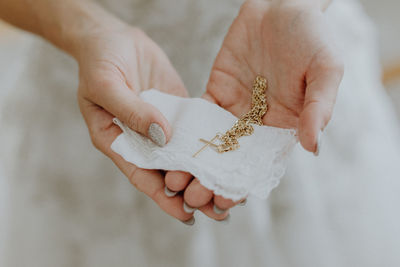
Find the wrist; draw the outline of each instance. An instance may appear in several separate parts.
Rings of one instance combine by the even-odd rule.
[[[123,22],[106,11],[97,4],[90,1],[58,1],[57,7],[51,10],[54,12],[52,17],[39,18],[40,24],[40,34],[46,39],[75,58],[78,58],[81,49],[88,37],[94,37],[101,34],[102,32],[109,31],[116,29],[120,29],[127,26]]]

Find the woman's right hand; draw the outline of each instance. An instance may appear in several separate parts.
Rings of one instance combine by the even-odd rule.
[[[148,36],[138,29],[119,24],[115,27],[94,31],[80,40],[73,54],[79,63],[80,73],[80,80],[78,94],[78,101],[82,114],[85,119],[94,146],[113,160],[113,161],[135,187],[150,197],[167,213],[180,220],[189,224],[193,223],[193,214],[186,213],[183,209],[183,197],[177,197],[169,198],[164,191],[165,184],[163,172],[156,170],[145,170],[125,161],[122,157],[111,150],[110,145],[121,132],[120,128],[112,122],[113,117],[117,117],[132,129],[152,139],[156,144],[163,146],[170,139],[172,132],[167,120],[155,107],[142,101],[137,95],[142,91],[152,88],[156,88],[167,93],[180,96],[187,96],[187,92],[180,78],[164,53]]]
[[[20,28],[30,31],[41,36],[77,59],[80,70],[80,81],[78,93],[79,106],[87,124],[93,144],[101,151],[112,159],[135,187],[149,196],[167,213],[189,224],[194,222],[192,213],[186,213],[183,209],[183,200],[181,195],[169,199],[165,193],[164,174],[157,170],[152,171],[141,169],[125,161],[110,148],[112,142],[121,132],[120,128],[113,124],[112,119],[117,117],[134,130],[148,137],[161,146],[168,142],[172,133],[167,121],[159,111],[153,106],[140,100],[138,95],[141,91],[154,88],[167,93],[180,96],[187,96],[187,92],[180,78],[164,53],[156,44],[141,31],[126,25],[99,6],[96,2],[75,0],[63,1],[38,0],[27,8],[26,0],[5,0],[0,2],[0,17]],[[167,172],[167,176],[173,181],[182,177],[181,172]],[[222,216],[211,213],[210,217],[218,219]],[[189,174],[183,174],[191,179]],[[193,194],[196,199],[196,189]]]

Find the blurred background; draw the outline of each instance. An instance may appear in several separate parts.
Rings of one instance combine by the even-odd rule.
[[[400,117],[400,29],[399,31],[400,19],[399,13],[400,7],[400,0],[383,0],[379,1],[373,0],[360,0],[363,4],[366,11],[375,23],[379,46],[382,70],[382,81],[397,110],[397,113]],[[1,83],[0,88],[0,107],[4,99],[4,95],[13,88],[20,74],[24,70],[25,60],[29,53],[36,53],[31,49],[31,45],[35,37],[29,34],[16,29],[0,21],[0,79]],[[4,180],[0,179],[0,214],[2,210],[6,208],[2,199],[5,198],[8,192],[4,192],[6,187],[1,184]],[[2,218],[0,215],[0,229],[2,225]],[[2,171],[0,165],[0,178],[2,177]],[[1,240],[3,234],[0,230],[0,238]]]
[[[398,12],[400,9],[400,1],[394,0],[384,0],[380,1],[368,0],[361,0],[367,13],[368,13],[375,23],[377,29],[380,48],[382,71],[382,78],[385,86],[396,105],[398,114],[400,114],[400,38],[400,31],[398,27],[400,24],[400,19]]]
[[[398,113],[400,116],[400,31],[398,27],[400,24],[400,16],[397,14],[400,9],[400,1],[394,0],[383,0],[379,1],[371,0],[360,0],[363,4],[366,11],[371,17],[375,23],[378,34],[380,49],[382,69],[382,80],[388,92],[395,104]],[[21,70],[23,66],[23,60],[28,52],[28,48],[30,43],[34,37],[28,34],[11,27],[0,21],[0,79],[2,82],[0,93],[0,103],[2,97],[12,85]]]

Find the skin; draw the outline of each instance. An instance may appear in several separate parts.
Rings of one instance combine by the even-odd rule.
[[[0,0],[0,17],[16,26],[39,35],[49,41],[75,58],[79,66],[79,85],[77,96],[81,112],[88,127],[89,133],[94,146],[110,158],[128,178],[132,185],[155,201],[166,213],[182,221],[189,221],[194,216],[183,211],[183,196],[167,197],[164,192],[166,174],[162,171],[141,169],[125,161],[110,149],[111,142],[122,132],[112,121],[112,117],[117,117],[134,130],[146,136],[151,123],[158,123],[162,128],[168,141],[171,137],[172,131],[168,122],[156,107],[143,102],[138,97],[139,92],[152,88],[156,88],[167,93],[185,97],[187,92],[179,76],[163,51],[143,32],[139,29],[126,24],[111,15],[95,3],[90,1],[72,0],[68,1],[38,0],[33,3],[29,0]],[[217,220],[223,219],[222,215],[215,214],[212,210],[205,207],[203,212]]]
[[[178,195],[172,198],[167,197],[164,192],[166,174],[160,171],[142,169],[124,160],[110,148],[111,144],[121,132],[120,128],[112,122],[112,118],[116,116],[124,121],[133,129],[144,134],[151,122],[158,122],[166,131],[168,140],[172,133],[168,122],[156,108],[138,99],[138,93],[149,88],[160,88],[160,90],[170,94],[186,97],[187,92],[180,78],[161,49],[139,29],[124,25],[125,26],[91,36],[86,36],[77,56],[80,68],[80,85],[78,91],[78,101],[83,116],[88,126],[89,132],[94,146],[110,158],[128,178],[132,185],[155,201],[166,213],[182,221],[186,221],[192,218],[193,214],[186,213],[183,209],[183,195]],[[205,207],[201,209],[205,214],[216,220],[221,220],[225,216],[214,213],[212,208]]]
[[[251,107],[252,84],[255,77],[261,75],[267,78],[268,88],[266,95],[269,110],[263,118],[264,124],[283,128],[297,128],[300,142],[305,149],[311,152],[315,151],[319,132],[324,129],[331,117],[339,85],[343,75],[343,66],[330,37],[328,29],[322,11],[308,6],[293,2],[268,2],[260,0],[249,0],[242,7],[237,17],[230,28],[212,68],[206,92],[203,97],[217,104],[239,117],[247,112]],[[191,181],[191,174],[180,174],[175,177],[167,176],[166,183],[169,188],[179,191],[186,187],[184,200],[193,207],[201,207],[212,201],[220,208],[228,209],[237,204],[220,196],[216,196],[208,189],[200,185],[197,179]]]
[[[223,220],[228,214],[228,210],[222,214],[216,214],[213,210],[214,204],[223,209],[228,209],[237,204],[214,194],[205,188],[188,173],[153,171],[141,169],[125,161],[110,149],[111,143],[122,131],[112,123],[112,118],[116,116],[134,130],[146,136],[149,125],[154,122],[161,126],[168,141],[172,133],[170,126],[157,108],[141,101],[137,96],[141,91],[153,88],[175,95],[188,96],[183,83],[163,51],[141,30],[125,24],[91,1],[73,0],[68,1],[38,0],[0,0],[0,17],[21,28],[38,34],[74,57],[79,65],[79,86],[77,95],[80,109],[87,124],[93,145],[110,158],[137,189],[150,197],[168,214],[182,221],[190,220],[194,214],[185,213],[182,207],[184,201],[214,219]],[[329,120],[342,73],[342,67],[334,52],[321,11],[327,7],[330,1],[304,0],[266,1],[247,0],[227,35],[210,74],[210,78],[204,98],[217,104],[238,116],[245,113],[250,107],[251,86],[255,76],[259,73],[268,79],[269,88],[267,94],[269,110],[264,119],[265,124],[282,127],[298,127],[300,141],[306,150],[315,151],[317,129],[323,129]],[[172,190],[184,192],[169,199],[164,193],[165,184]]]

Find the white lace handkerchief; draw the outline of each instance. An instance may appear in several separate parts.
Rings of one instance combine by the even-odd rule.
[[[198,138],[209,140],[213,138],[217,132],[224,133],[231,128],[237,119],[234,115],[218,106],[200,98],[183,98],[169,95],[153,89],[142,92],[140,96],[143,100],[157,107],[169,122],[173,129],[173,135],[169,142],[163,147],[158,146],[148,139],[130,129],[117,119],[113,120],[123,131],[112,144],[111,149],[119,154],[127,161],[145,169],[179,170],[188,172],[197,177],[202,185],[211,190],[216,194],[236,201],[247,196],[252,195],[262,198],[266,198],[272,189],[277,186],[284,173],[287,159],[297,140],[294,130],[254,125],[254,133],[250,136],[239,137],[240,148],[236,150],[223,153],[219,153],[210,146],[195,157],[192,155],[205,145]]]

